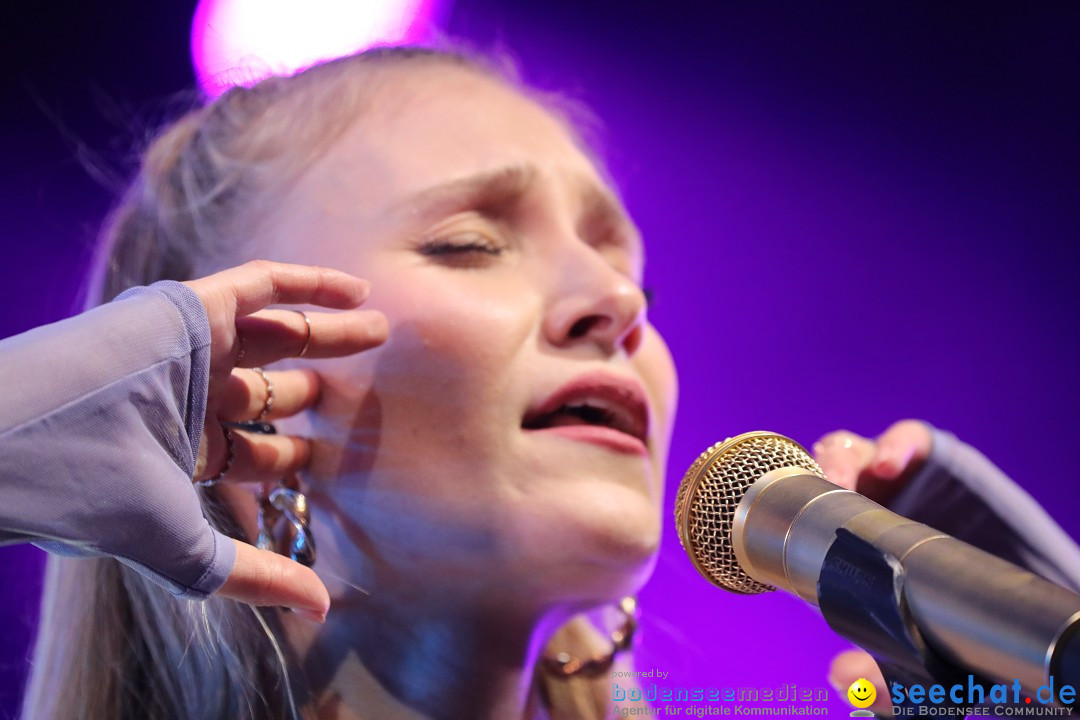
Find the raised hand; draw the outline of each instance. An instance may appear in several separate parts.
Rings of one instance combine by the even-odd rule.
[[[260,366],[288,357],[323,358],[345,356],[377,346],[387,338],[386,318],[376,310],[328,313],[266,308],[270,305],[305,304],[352,311],[367,298],[368,282],[333,269],[254,261],[185,284],[200,297],[208,313],[212,345],[206,417],[194,482],[255,482],[285,477],[305,468],[310,459],[310,445],[307,439],[285,435],[254,434],[230,428],[222,423],[285,418],[315,405],[320,395],[319,375],[311,370],[262,371]],[[330,605],[327,591],[313,571],[282,556],[236,541],[236,566],[218,594],[252,604],[289,606],[321,621]]]

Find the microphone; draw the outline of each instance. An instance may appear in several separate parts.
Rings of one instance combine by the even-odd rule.
[[[730,438],[707,449],[688,470],[677,492],[675,515],[679,539],[697,570],[715,585],[736,593],[753,594],[782,589],[818,607],[835,630],[845,623],[844,615],[866,613],[871,637],[883,622],[873,606],[901,574],[902,588],[895,604],[936,656],[975,675],[1010,684],[1016,680],[1031,695],[1054,680],[1080,686],[1080,595],[961,541],[889,511],[863,496],[830,483],[806,449],[787,437],[767,432],[752,432]],[[870,548],[893,569],[884,583],[845,549],[853,547]],[[838,614],[831,602],[822,602],[826,585],[841,588],[849,599]]]

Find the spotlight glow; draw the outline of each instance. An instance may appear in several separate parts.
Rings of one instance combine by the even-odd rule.
[[[249,85],[271,74],[292,73],[322,60],[349,54],[374,45],[419,42],[428,37],[434,28],[437,12],[448,3],[437,0],[200,0],[192,22],[191,51],[197,79],[209,96],[218,95],[234,85]]]

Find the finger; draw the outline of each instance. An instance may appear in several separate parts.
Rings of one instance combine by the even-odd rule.
[[[871,473],[884,480],[894,480],[900,476],[910,464],[915,452],[915,447],[909,442],[898,438],[888,442],[879,442],[875,451],[874,458],[870,466]]]
[[[827,434],[814,444],[812,448],[815,457],[829,481],[848,489],[855,490],[860,475],[873,453],[873,443],[857,434],[844,430],[838,430]]]
[[[232,422],[268,421],[293,415],[315,405],[319,398],[321,385],[318,374],[309,369],[278,371],[265,371],[266,379],[255,370],[237,369],[232,372],[218,400],[217,414],[220,420]],[[264,414],[268,406],[269,412]]]
[[[878,438],[875,456],[871,467],[873,472],[881,478],[894,479],[921,462],[929,455],[932,438],[929,426],[919,420],[904,420],[893,424]]]
[[[232,428],[235,459],[228,473],[222,480],[229,482],[263,482],[274,481],[294,474],[306,468],[311,458],[311,442],[304,438],[288,435],[251,433]]]
[[[205,435],[207,451],[206,460],[197,470],[193,478],[195,483],[203,483],[213,478],[212,483],[270,482],[296,474],[308,465],[311,455],[311,442],[304,438],[289,435],[250,433],[236,428],[223,429],[216,420],[212,423],[208,421]]]
[[[243,339],[245,352],[238,364],[243,367],[254,367],[268,364],[281,359],[299,356],[302,351],[305,358],[341,357],[378,346],[385,341],[388,333],[388,324],[384,315],[377,311],[359,311],[336,313],[303,313],[291,310],[274,309],[265,310],[237,319],[237,329]]]
[[[306,467],[310,460],[312,443],[307,439],[289,435],[250,433],[234,428],[225,431],[215,422],[219,430],[207,434],[208,456],[205,468],[195,474],[194,482],[203,482],[214,477],[213,483],[269,482],[293,475]],[[231,438],[231,458],[226,437]]]
[[[217,594],[253,605],[265,606],[269,605],[293,608],[301,615],[318,622],[324,622],[330,604],[329,595],[323,583],[312,570],[289,559],[271,552],[259,549],[234,539],[236,547],[236,560],[232,572]]]
[[[833,659],[828,674],[828,681],[840,696],[846,700],[848,690],[852,684],[861,678],[869,681],[874,686],[877,696],[870,709],[881,717],[892,717],[891,697],[881,672],[873,658],[863,650],[855,649],[842,652]]]
[[[370,286],[367,281],[331,268],[281,263],[263,260],[256,260],[203,278],[185,283],[204,299],[224,294],[232,296],[237,316],[244,316],[273,304],[308,304],[341,309],[355,308],[366,299]]]

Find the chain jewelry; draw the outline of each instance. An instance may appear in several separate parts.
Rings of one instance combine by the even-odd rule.
[[[270,502],[265,488],[261,488],[258,495],[257,523],[258,533],[255,545],[259,549],[276,552],[276,544],[271,529],[278,516]]]
[[[279,487],[270,494],[269,501],[272,506],[283,513],[292,526],[292,537],[289,543],[289,556],[292,560],[309,567],[314,564],[316,557],[316,546],[309,527],[310,519],[310,513],[306,497],[303,493],[288,487]]]
[[[595,678],[609,671],[617,655],[631,647],[637,626],[637,603],[635,597],[625,597],[618,603],[618,608],[626,616],[623,624],[611,634],[612,650],[608,653],[583,659],[571,656],[567,653],[560,653],[553,657],[541,657],[540,663],[543,670],[550,675],[562,679],[581,677]]]
[[[221,471],[213,477],[195,482],[202,487],[211,487],[223,481],[233,464],[235,457],[235,447],[233,435],[228,427],[222,426],[224,436],[226,444],[226,459],[225,464]]]

